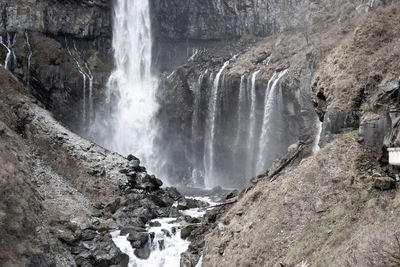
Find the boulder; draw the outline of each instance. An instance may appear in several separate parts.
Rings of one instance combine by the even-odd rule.
[[[149,258],[150,254],[151,253],[150,248],[146,247],[142,248],[136,249],[134,251],[135,256],[139,258],[139,259],[143,259],[145,260]]]
[[[145,246],[148,242],[149,237],[148,233],[144,232],[138,232],[132,231],[129,233],[129,237],[128,235],[127,240],[131,242],[133,248],[141,248]]]
[[[379,190],[389,190],[393,188],[395,188],[396,184],[396,180],[390,177],[376,177],[374,181],[374,187]]]
[[[196,225],[188,225],[184,227],[183,227],[181,231],[181,238],[183,239],[187,239],[191,237],[194,230],[198,229],[198,226]]]

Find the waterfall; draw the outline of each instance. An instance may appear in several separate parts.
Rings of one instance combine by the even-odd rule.
[[[206,146],[205,151],[206,160],[205,171],[205,185],[208,189],[214,187],[217,183],[214,176],[214,148],[216,124],[217,108],[219,89],[219,84],[220,78],[222,73],[229,64],[230,60],[227,60],[223,65],[217,74],[214,80],[212,88],[211,97],[209,103],[208,114],[207,129],[210,129],[206,139],[205,146]]]
[[[92,121],[93,117],[93,81],[93,76],[91,71],[87,64],[88,63],[85,63],[85,67],[87,71],[86,75],[89,80],[89,100],[88,98],[89,104],[89,123]]]
[[[13,47],[15,43],[16,39],[16,34],[14,34],[12,42],[9,32],[8,34],[7,32],[7,44],[4,43],[2,36],[0,36],[0,44],[4,46],[7,50],[7,54],[5,59],[4,66],[5,69],[8,70],[10,69],[10,65],[9,67],[11,56],[12,56],[13,61],[14,65],[16,62],[16,58],[15,54],[13,50]]]
[[[259,150],[257,162],[256,171],[259,172],[263,171],[267,166],[265,166],[265,162],[264,158],[267,152],[267,146],[268,142],[269,134],[271,130],[271,122],[273,118],[272,114],[273,114],[275,106],[279,100],[277,102],[276,95],[276,89],[280,79],[287,73],[287,69],[279,72],[275,72],[269,81],[266,92],[264,102],[264,110],[262,127],[261,134],[259,142]]]
[[[249,133],[247,143],[247,159],[246,172],[248,177],[249,177],[254,173],[253,169],[254,163],[253,165],[254,157],[255,142],[256,120],[256,109],[257,107],[256,102],[257,104],[256,95],[256,78],[258,74],[261,71],[257,71],[252,74],[251,83],[250,100],[251,98],[250,106],[249,127]]]
[[[317,132],[313,147],[312,151],[313,153],[317,153],[320,149],[319,143],[321,138],[322,131],[322,127],[323,123],[322,122],[318,120],[317,123]]]
[[[192,124],[191,131],[192,137],[192,162],[193,166],[192,175],[192,181],[193,185],[198,185],[202,184],[201,178],[204,174],[201,170],[201,166],[198,166],[196,149],[197,147],[197,141],[201,133],[199,131],[200,112],[201,94],[201,87],[205,76],[208,72],[208,70],[200,74],[196,84],[195,84],[193,89],[194,99],[194,105],[192,117]]]
[[[151,26],[148,0],[117,0],[114,7],[113,40],[112,44],[114,53],[115,68],[109,79],[107,86],[108,95],[116,95],[118,100],[116,109],[111,116],[109,123],[109,128],[112,129],[112,133],[104,137],[105,140],[97,140],[111,150],[115,151],[123,155],[133,154],[139,157],[143,163],[143,165],[148,167],[151,172],[155,172],[156,163],[154,159],[153,141],[157,131],[153,119],[158,109],[156,98],[156,91],[158,84],[157,78],[151,73],[152,51]]]
[[[68,43],[66,39],[65,38],[66,48],[68,53],[77,65],[78,71],[82,76],[83,81],[82,96],[82,118],[81,116],[82,123],[86,128],[87,124],[87,116],[88,116],[86,100],[86,80],[89,79],[89,85],[92,86],[93,80],[93,76],[92,76],[90,71],[86,64],[85,63],[86,69],[90,72],[88,73],[86,72],[79,62],[78,58],[72,53],[68,45]],[[79,55],[75,43],[74,44],[74,49],[76,54]],[[89,112],[92,111],[89,108]],[[89,117],[91,116],[90,113],[89,113]],[[91,102],[89,105],[91,106]]]
[[[31,59],[33,53],[32,50],[29,39],[29,35],[27,30],[25,30],[25,36],[26,42],[28,46],[28,50],[29,52],[27,60],[27,79],[26,77],[27,89],[29,92],[30,88],[30,75]]]
[[[237,130],[236,134],[235,143],[236,152],[238,152],[239,146],[240,145],[242,126],[243,118],[242,118],[244,110],[244,106],[246,105],[246,90],[245,79],[245,75],[242,75],[241,77],[239,91],[238,104],[238,108],[237,119],[238,117],[237,126]]]

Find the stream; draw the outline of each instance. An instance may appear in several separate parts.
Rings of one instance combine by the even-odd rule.
[[[129,256],[129,267],[163,267],[161,266],[169,267],[180,266],[181,253],[185,252],[188,249],[190,242],[181,238],[181,229],[187,224],[185,221],[178,218],[157,218],[152,220],[147,224],[146,231],[150,233],[149,240],[147,247],[150,251],[150,256],[146,260],[138,258],[135,254],[135,250],[127,239],[129,234],[125,235],[121,235],[119,230],[111,232],[114,243],[119,247],[121,251]],[[200,197],[185,197],[188,199],[196,199],[208,203],[210,206],[206,208],[196,208],[180,211],[179,211],[182,215],[200,219],[205,215],[206,211],[210,209],[218,203],[208,196],[202,196]]]

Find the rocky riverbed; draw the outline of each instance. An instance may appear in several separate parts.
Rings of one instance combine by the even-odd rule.
[[[180,232],[176,238],[191,239],[192,233],[200,222],[198,216],[203,213],[196,213],[197,209],[209,206],[205,202],[192,198],[185,198],[173,187],[161,189],[163,183],[154,176],[147,173],[145,168],[140,165],[140,160],[131,155],[125,158],[104,149],[76,135],[55,120],[49,112],[43,109],[42,105],[25,91],[24,86],[9,72],[0,67],[1,82],[0,87],[2,97],[0,102],[1,118],[2,173],[1,178],[1,223],[2,247],[7,248],[0,252],[0,261],[6,266],[30,265],[35,266],[106,266],[115,265],[126,266],[130,258],[118,248],[113,241],[113,233],[119,231],[128,238],[138,257],[144,259],[150,258],[149,241],[156,234],[154,229],[146,226],[159,227],[158,223],[168,220],[175,220],[175,230]],[[172,229],[157,229],[167,234],[172,235]],[[185,250],[190,241],[182,241],[186,246],[181,252]],[[161,244],[161,239],[157,235],[157,243]],[[17,250],[21,243],[26,245]]]

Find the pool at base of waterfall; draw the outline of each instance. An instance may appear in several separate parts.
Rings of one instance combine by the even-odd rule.
[[[188,249],[190,242],[181,238],[181,229],[188,224],[176,218],[158,218],[150,221],[150,222],[147,226],[147,232],[150,233],[148,241],[144,250],[148,250],[143,253],[150,253],[147,259],[142,259],[136,256],[135,251],[128,239],[129,234],[125,235],[121,235],[121,231],[115,231],[111,232],[112,237],[114,242],[121,251],[129,256],[129,267],[169,267],[180,266],[181,253],[185,252]],[[209,197],[186,197],[209,203],[210,207],[206,208],[197,208],[180,211],[183,216],[189,216],[195,218],[202,218],[208,209],[212,209],[219,202],[215,202]]]

